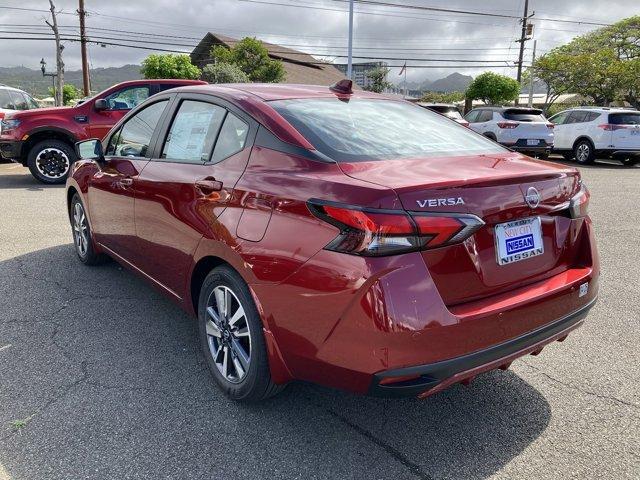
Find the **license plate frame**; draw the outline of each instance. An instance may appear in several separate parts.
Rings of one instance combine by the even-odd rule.
[[[496,256],[496,261],[499,266],[509,265],[534,257],[544,254],[544,247],[542,235],[542,228],[541,219],[538,215],[537,217],[530,217],[509,222],[494,225],[494,233]]]

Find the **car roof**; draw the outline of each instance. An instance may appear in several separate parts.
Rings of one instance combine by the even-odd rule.
[[[25,93],[26,93],[25,91],[17,88],[2,84],[0,84],[0,88],[3,89],[11,90],[20,92]]]
[[[638,112],[640,111],[633,108],[613,107],[598,107],[584,106],[582,107],[573,107],[563,111],[563,112],[572,111],[578,111],[585,110],[592,111],[600,113],[623,113]]]
[[[418,105],[425,107],[437,107],[458,108],[458,106],[454,104],[444,103],[439,103],[421,102],[417,102]]]
[[[397,98],[360,90],[355,90],[350,94],[346,95],[337,93],[331,90],[329,86],[311,85],[285,84],[239,83],[241,84],[212,84],[182,87],[177,88],[176,91],[185,91],[239,98],[249,96],[265,101],[308,98],[329,98],[339,96],[354,98],[384,98],[392,100],[398,100]]]
[[[514,112],[520,111],[529,113],[535,111],[542,113],[542,110],[534,107],[514,106],[479,106],[481,107],[476,107],[472,110],[488,110],[492,111],[503,112],[507,111]]]

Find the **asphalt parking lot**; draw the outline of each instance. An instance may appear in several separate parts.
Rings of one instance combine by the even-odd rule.
[[[0,480],[40,479],[247,478],[485,479],[638,478],[640,471],[640,247],[640,167],[627,168],[611,163],[582,168],[583,177],[592,191],[591,214],[595,222],[602,263],[601,297],[584,326],[562,343],[549,346],[540,356],[521,359],[509,371],[484,374],[468,387],[457,386],[426,400],[389,400],[362,397],[296,383],[268,402],[250,407],[227,400],[212,384],[198,349],[195,322],[146,283],[114,263],[87,269],[76,260],[65,210],[63,188],[39,185],[20,165],[0,164]]]

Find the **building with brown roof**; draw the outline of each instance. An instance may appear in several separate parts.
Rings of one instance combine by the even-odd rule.
[[[309,54],[284,47],[263,42],[269,53],[270,58],[282,61],[286,72],[285,82],[296,84],[319,85],[330,85],[345,78],[344,74],[331,64],[321,62]],[[190,55],[192,63],[200,68],[212,62],[210,52],[213,46],[222,45],[230,48],[240,40],[220,34],[210,32],[205,35]]]

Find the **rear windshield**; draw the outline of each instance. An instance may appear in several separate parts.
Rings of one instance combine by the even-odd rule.
[[[609,124],[626,125],[640,125],[640,112],[632,112],[628,113],[614,113],[609,115]]]
[[[524,122],[545,122],[548,120],[542,114],[535,112],[526,112],[508,111],[508,110],[503,113],[503,117],[508,120]]]
[[[336,98],[316,98],[272,101],[271,106],[296,128],[320,152],[339,162],[346,162],[427,157],[500,153],[507,151],[495,143],[427,109],[404,102],[388,100],[362,99],[340,100]]]

